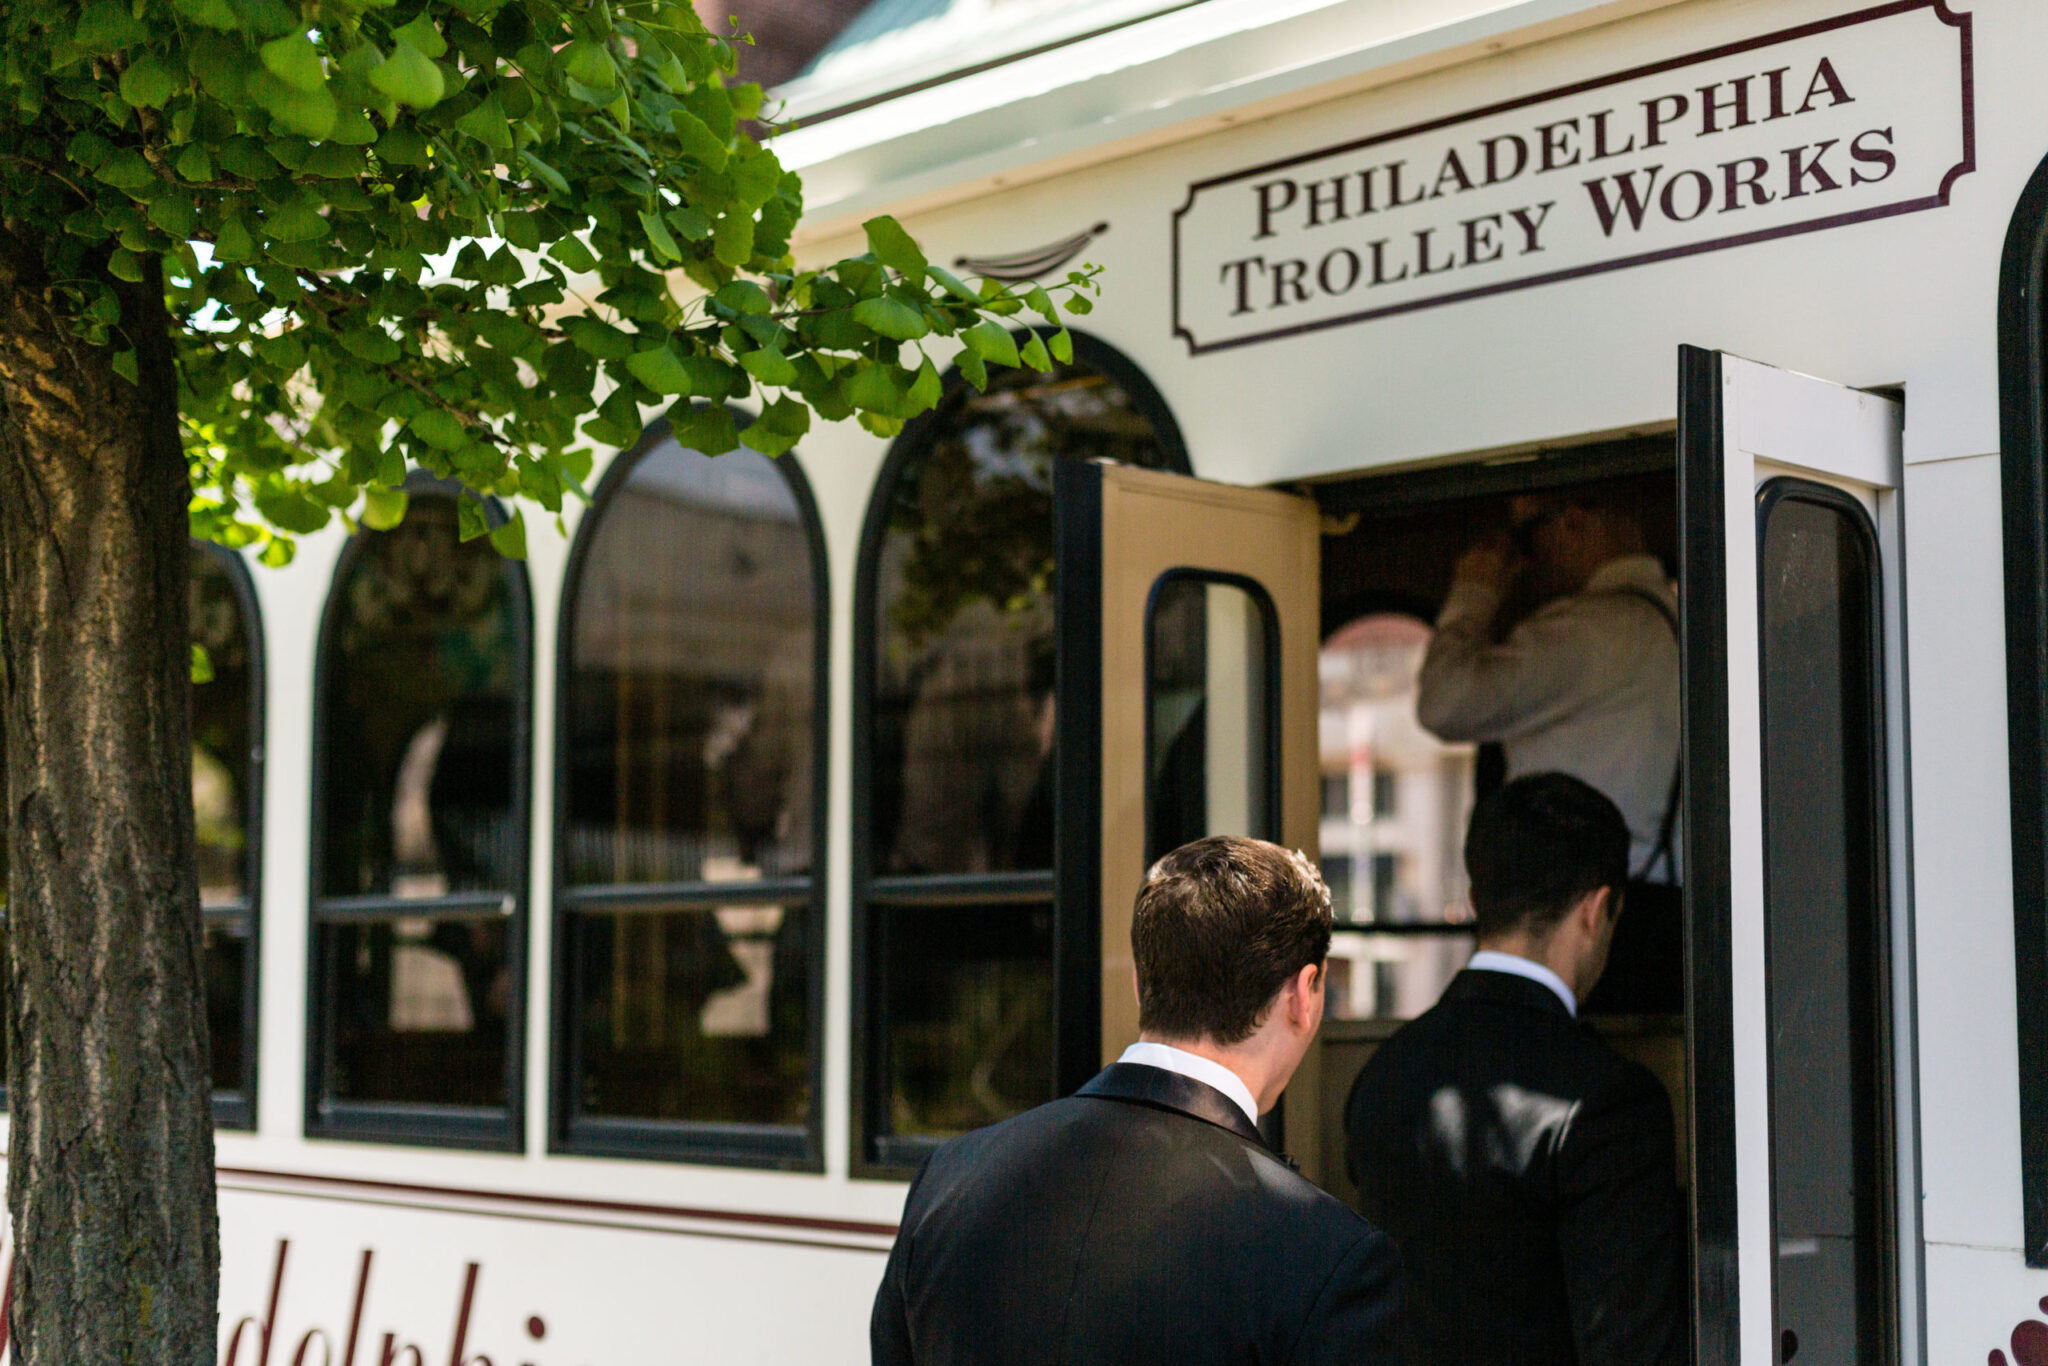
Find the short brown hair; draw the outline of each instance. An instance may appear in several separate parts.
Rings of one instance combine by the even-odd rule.
[[[1301,854],[1257,839],[1215,835],[1183,845],[1155,863],[1136,900],[1131,936],[1137,971],[1141,1030],[1175,1039],[1207,1039],[1224,1046],[1243,1041],[1256,1029],[1280,989],[1305,966],[1321,966],[1328,956],[1333,920],[1330,895],[1314,866]]]

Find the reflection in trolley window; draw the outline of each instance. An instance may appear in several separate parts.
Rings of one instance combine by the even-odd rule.
[[[823,557],[815,510],[795,464],[742,450],[713,458],[683,448],[658,427],[638,451],[620,457],[599,493],[572,560],[564,619],[559,754],[556,1147],[574,1152],[682,1157],[816,1169],[821,1163],[818,1098],[822,915],[813,865],[821,843],[818,767],[823,755]]]
[[[905,432],[877,484],[862,548],[856,651],[855,790],[868,794],[855,808],[856,1095],[859,1166],[905,1167],[938,1139],[1007,1117],[1054,1095],[1053,946],[1053,467],[1059,459],[1107,458],[1145,467],[1186,469],[1173,421],[1143,376],[1106,346],[1077,337],[1076,363],[1046,373],[1006,371],[982,395],[954,377],[937,409]]]
[[[202,969],[217,1127],[254,1127],[257,998],[255,941],[258,925],[261,811],[262,691],[262,637],[253,586],[241,557],[216,545],[194,543],[189,558],[190,640],[205,651],[206,665],[193,680],[191,695],[193,740],[192,773],[198,879],[202,912]],[[8,895],[7,837],[4,765],[0,765],[0,912],[4,913]],[[4,1033],[0,1033],[0,1079],[4,1079],[6,1062]],[[0,958],[5,952],[5,918],[0,914]],[[0,728],[0,761],[5,761],[5,731]]]
[[[519,1146],[519,1069],[522,1004],[530,613],[523,568],[500,557],[486,538],[460,541],[455,497],[423,488],[397,529],[359,534],[341,557],[323,623],[316,673],[312,1013],[306,1124],[310,1133],[512,1148]]]

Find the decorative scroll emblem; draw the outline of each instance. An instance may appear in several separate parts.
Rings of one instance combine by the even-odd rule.
[[[1039,278],[1061,268],[1073,260],[1094,240],[1109,230],[1109,223],[1101,222],[1092,227],[1039,248],[1013,254],[992,256],[962,256],[956,259],[955,266],[979,276],[1005,282],[1020,282]]]
[[[1602,272],[1947,205],[1954,181],[1974,169],[1971,20],[1937,0],[1898,1],[1196,182],[1173,220],[1173,329],[1196,354]]]

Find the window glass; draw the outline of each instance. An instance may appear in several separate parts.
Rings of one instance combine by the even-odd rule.
[[[526,822],[518,804],[526,677],[523,578],[483,537],[461,542],[454,497],[416,493],[399,528],[363,534],[351,547],[332,590],[319,658],[319,869],[315,902],[316,1123],[340,1130],[365,1123],[394,1137],[425,1136],[432,1116],[368,1118],[349,1103],[434,1106],[449,1110],[507,1107],[517,1060],[507,1048],[521,1002],[515,970]],[[489,1116],[455,1121],[446,1137],[502,1138],[502,1120]]]
[[[200,892],[203,907],[247,907],[252,853],[249,842],[254,752],[252,728],[254,678],[251,627],[230,571],[216,553],[197,546],[192,549],[189,604],[192,640],[204,649],[211,676],[195,680],[192,689],[193,795]]]
[[[572,591],[570,666],[563,698],[568,800],[561,850],[568,983],[576,998],[570,1048],[570,1144],[600,1141],[581,1121],[807,1126],[814,1116],[817,917],[813,864],[818,618],[812,533],[790,467],[745,449],[711,459],[662,435],[635,456],[592,514]]]
[[[332,983],[333,1035],[327,1094],[335,1099],[477,1107],[501,1107],[506,1101],[505,1047],[508,1010],[515,987],[509,971],[509,918],[403,916],[391,919],[329,923],[320,930],[320,946]]]
[[[596,1117],[795,1126],[808,1122],[812,1101],[812,1067],[809,1046],[812,957],[805,906],[740,905],[575,916],[573,950],[579,976],[580,1113]]]
[[[365,535],[338,583],[321,659],[324,708],[322,743],[323,839],[320,892],[327,897],[430,897],[514,887],[522,863],[519,833],[512,809],[518,703],[517,615],[512,573],[485,537],[460,542],[454,498],[416,497],[400,527]]]
[[[879,875],[1049,869],[1052,864],[1051,800],[1052,694],[1054,676],[1052,470],[1060,458],[1107,458],[1158,468],[1168,461],[1157,435],[1120,386],[1085,367],[1066,366],[1048,375],[1013,369],[993,377],[986,395],[957,385],[933,415],[924,446],[902,466],[891,487],[874,581],[873,870]]]
[[[1271,650],[1266,603],[1239,585],[1173,575],[1155,586],[1148,612],[1147,862],[1154,861],[1189,841],[1216,833],[1269,838],[1275,833],[1270,786],[1278,739],[1270,694]]]
[[[892,1083],[890,1125],[893,1132],[943,1138],[1001,1119],[1055,1098],[1052,1022],[1052,906],[1048,904],[964,904],[887,907],[883,951],[887,986],[886,1049]]]
[[[1319,748],[1325,795],[1320,832],[1322,866],[1337,916],[1328,1009],[1337,1018],[1410,1018],[1429,1008],[1473,951],[1473,937],[1459,927],[1471,919],[1461,848],[1473,801],[1477,747],[1440,741],[1416,720],[1416,681],[1432,630],[1418,619],[1395,612],[1359,617],[1330,636],[1321,650]]]
[[[1782,1359],[1826,1363],[1886,1359],[1888,1164],[1884,992],[1885,938],[1876,702],[1879,658],[1874,624],[1875,556],[1864,525],[1850,508],[1793,494],[1766,501],[1761,555],[1765,770],[1765,875],[1778,1318]]]
[[[857,887],[871,988],[864,1037],[869,1152],[908,1161],[917,1143],[1008,1116],[1051,1097],[1054,1081],[1051,919],[1055,713],[1053,472],[1060,459],[1106,458],[1140,466],[1175,469],[1183,461],[1124,385],[1083,363],[1043,373],[1012,369],[993,376],[986,394],[954,382],[932,414],[913,428],[880,489],[867,573],[869,711],[856,722],[865,728],[864,887]],[[947,879],[942,892],[914,884],[939,875]]]

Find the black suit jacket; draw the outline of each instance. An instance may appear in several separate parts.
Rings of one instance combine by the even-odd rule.
[[[1435,1008],[1402,1028],[1372,1056],[1354,1084],[1347,1106],[1347,1162],[1366,1214],[1396,1239],[1408,1274],[1401,1344],[1406,1366],[1666,1366],[1686,1358],[1686,1296],[1681,1277],[1682,1224],[1669,1097],[1651,1072],[1619,1055],[1578,1022],[1546,986],[1511,974],[1467,970],[1454,979]]]
[[[876,1366],[1017,1363],[1200,1366],[1204,1363],[1327,1363],[1336,1366],[1384,1366],[1392,1361],[1398,1259],[1388,1239],[1269,1150],[1236,1104],[1216,1089],[1164,1069],[1115,1063],[1075,1095],[950,1141],[934,1154],[914,1184],[874,1307],[870,1337]]]

